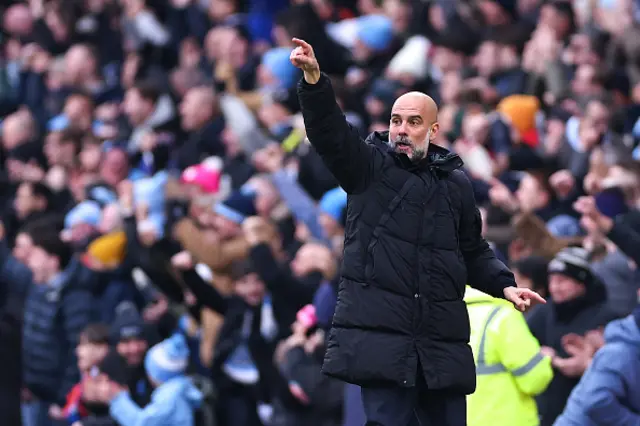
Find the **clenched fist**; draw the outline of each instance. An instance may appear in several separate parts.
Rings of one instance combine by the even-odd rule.
[[[316,84],[320,78],[320,70],[319,65],[314,53],[312,46],[304,40],[293,38],[292,41],[298,46],[291,52],[290,59],[292,64],[304,72],[305,81],[310,84]]]

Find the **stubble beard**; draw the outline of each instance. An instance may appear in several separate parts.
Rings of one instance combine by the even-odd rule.
[[[388,144],[395,152],[400,153],[407,155],[398,149],[399,145],[411,146],[412,149],[409,158],[412,162],[416,163],[422,160],[426,157],[431,135],[431,130],[429,130],[423,144],[423,148],[417,148],[410,140],[407,136],[399,136],[392,140],[389,134]]]

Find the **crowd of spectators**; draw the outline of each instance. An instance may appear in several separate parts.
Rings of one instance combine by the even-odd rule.
[[[331,78],[345,116],[362,135],[387,129],[393,100],[412,89],[426,92],[438,102],[440,128],[435,143],[461,156],[483,215],[485,239],[514,271],[519,285],[533,287],[549,300],[526,315],[528,326],[552,364],[554,377],[536,399],[541,425],[633,425],[640,424],[640,311],[637,307],[640,222],[640,1],[632,0],[11,0],[2,2],[0,48],[0,422],[9,426],[173,425],[178,426],[354,426],[364,424],[358,388],[324,376],[320,370],[339,286],[347,197],[307,140],[296,93],[300,72],[289,62],[293,36],[312,43],[322,70]]]

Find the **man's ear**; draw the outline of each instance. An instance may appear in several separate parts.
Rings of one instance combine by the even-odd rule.
[[[430,133],[429,140],[431,141],[435,140],[439,131],[440,127],[438,122],[435,122],[430,128]]]

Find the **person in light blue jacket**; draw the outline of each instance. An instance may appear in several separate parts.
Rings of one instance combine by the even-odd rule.
[[[637,306],[631,315],[608,324],[604,332],[605,344],[595,355],[589,367],[571,394],[563,413],[555,422],[553,426],[635,426],[640,425],[640,306]]]
[[[127,391],[116,391],[110,403],[110,416],[122,426],[194,426],[194,412],[199,409],[202,401],[202,394],[185,374],[189,359],[189,351],[186,339],[182,334],[176,334],[171,337],[159,343],[150,349],[145,358],[145,368],[151,383],[156,387],[151,397],[151,402],[144,408],[139,407],[131,398]]]

